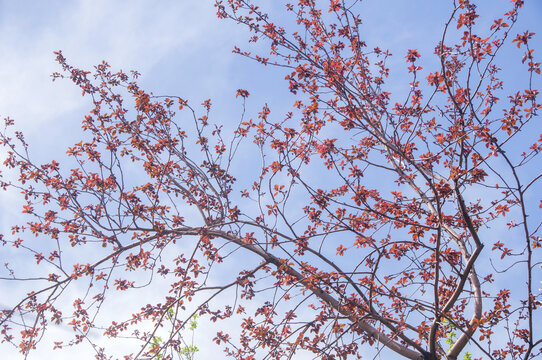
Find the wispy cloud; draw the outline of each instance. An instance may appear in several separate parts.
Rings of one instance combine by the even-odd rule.
[[[81,100],[81,91],[67,80],[52,84],[50,74],[60,70],[52,52],[61,49],[72,65],[90,70],[104,59],[116,69],[128,70],[135,69],[146,75],[142,79],[146,85],[159,89],[157,81],[172,78],[172,69],[179,73],[174,75],[186,82],[191,89],[201,94],[215,85],[219,89],[229,75],[227,69],[231,60],[223,56],[214,56],[213,50],[230,46],[221,40],[233,37],[230,29],[216,19],[212,2],[166,0],[153,2],[138,0],[132,1],[83,0],[68,2],[58,1],[36,2],[0,2],[0,119],[9,116],[16,120],[17,127],[27,134],[33,149],[41,149],[43,156],[57,158],[50,150],[77,140],[77,135],[70,136],[78,129],[81,117],[88,109],[88,101]],[[93,357],[93,352],[81,352],[80,347],[51,353],[52,341],[66,336],[64,328],[53,327],[37,353],[31,354],[30,359],[46,358],[65,359]],[[9,233],[10,224],[25,221],[20,219],[18,199],[8,192],[0,192],[0,233]],[[5,307],[26,291],[13,282],[1,282],[0,293],[13,295],[1,299],[1,308]],[[13,265],[25,264],[20,252],[3,249]],[[3,343],[1,353],[4,358],[17,358],[17,350]],[[166,83],[160,90],[165,92],[185,84]],[[201,331],[209,342],[214,335],[201,323]],[[162,291],[156,287],[154,294],[165,294],[170,288],[163,287]],[[67,298],[80,295],[76,286]],[[206,52],[208,61],[199,61]],[[122,348],[128,353],[139,349]],[[119,346],[115,340],[110,340],[111,345]],[[200,84],[199,90],[194,88],[196,83]],[[214,67],[209,67],[209,57]],[[109,309],[115,310],[114,302]],[[106,318],[110,312],[101,315]]]
[[[19,123],[30,130],[53,120],[84,105],[80,98],[80,92],[70,84],[51,85],[50,73],[59,70],[52,51],[62,49],[69,61],[80,67],[89,68],[105,59],[116,67],[127,71],[132,68],[142,72],[151,72],[158,63],[179,61],[179,58],[166,58],[182,50],[189,53],[209,45],[200,39],[202,33],[213,31],[217,24],[211,4],[202,2],[174,1],[163,1],[150,3],[146,1],[97,1],[84,0],[68,3],[62,2],[47,2],[47,6],[16,2],[9,4],[3,3],[3,13],[0,22],[0,116],[4,117],[8,115],[17,119]]]

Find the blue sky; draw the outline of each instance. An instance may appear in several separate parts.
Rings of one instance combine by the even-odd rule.
[[[233,124],[238,121],[240,107],[234,96],[238,88],[245,88],[251,93],[248,110],[254,115],[264,103],[268,103],[273,111],[282,114],[288,111],[291,99],[286,92],[287,87],[282,70],[263,67],[231,53],[234,45],[244,44],[247,37],[246,29],[230,22],[217,20],[212,1],[167,0],[155,1],[131,0],[18,1],[0,0],[0,117],[11,116],[25,133],[38,158],[45,160],[56,157],[64,148],[77,140],[81,117],[89,110],[88,99],[83,99],[78,89],[67,81],[51,82],[50,74],[60,69],[54,61],[53,51],[61,50],[73,66],[89,69],[106,59],[114,69],[136,70],[142,73],[141,83],[147,89],[161,95],[178,95],[197,104],[209,97],[215,104],[214,121]],[[436,62],[431,54],[452,1],[431,0],[365,0],[364,26],[369,44],[374,43],[391,50],[394,55],[390,64],[397,74],[388,84],[400,93],[409,79],[400,73],[407,49],[416,47],[429,64]],[[518,32],[527,27],[534,31],[541,30],[537,20],[542,16],[542,1],[528,1]],[[0,224],[2,233],[18,216],[18,210],[13,207],[14,198],[5,193],[0,193]],[[495,17],[502,9],[495,4],[509,4],[503,0],[488,0],[480,2],[489,19]],[[68,352],[56,352],[54,359],[72,358]],[[44,349],[30,359],[45,358],[48,350]],[[511,51],[507,58],[521,57],[523,53]],[[198,358],[205,359],[216,350],[208,350],[207,356],[203,352]],[[5,294],[6,286],[0,283],[0,293]],[[201,334],[207,332],[203,324]],[[0,353],[5,350],[0,343]]]

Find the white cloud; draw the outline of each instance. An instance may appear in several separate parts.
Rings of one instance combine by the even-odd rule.
[[[232,36],[227,27],[216,19],[212,2],[180,0],[152,1],[128,1],[82,0],[68,3],[57,1],[29,4],[18,2],[0,4],[0,117],[10,116],[16,120],[17,127],[25,132],[33,149],[48,158],[56,158],[55,150],[75,141],[79,137],[69,135],[77,131],[82,115],[89,109],[88,100],[81,99],[81,91],[69,81],[51,82],[50,74],[60,70],[52,52],[61,49],[72,65],[89,70],[103,60],[107,60],[114,69],[137,70],[146,75],[141,79],[153,85],[152,78],[163,79],[171,76],[172,69],[185,74],[185,80],[195,73],[207,76],[201,80],[204,87],[209,87],[211,83],[223,84],[227,82],[216,77],[221,73],[226,78],[230,58],[223,56],[212,56],[213,67],[210,71],[198,68],[202,62],[197,60],[202,54],[219,47],[230,46],[219,41]],[[91,358],[94,354],[78,347],[64,351],[51,352],[52,341],[66,336],[65,329],[53,327],[38,349],[29,359],[48,358],[62,359]],[[18,201],[13,192],[0,191],[0,233],[10,234],[9,225],[20,222]],[[12,282],[3,281],[0,285],[0,293],[14,295],[10,298],[3,298],[0,304],[2,308],[27,290]],[[29,260],[11,249],[2,249],[3,253],[16,267]],[[18,358],[17,351],[2,343],[0,352],[7,358]],[[78,297],[83,290],[75,287],[67,298]],[[168,288],[161,292],[154,288],[154,295],[167,293]],[[0,148],[0,159],[6,153]],[[213,333],[207,333],[210,342]],[[107,318],[109,312],[101,315]],[[206,325],[201,325],[203,333]]]
[[[57,3],[55,8],[49,9],[35,25],[29,24],[25,17],[38,16],[44,9],[37,7],[4,7],[4,13],[0,27],[0,81],[3,85],[0,89],[0,117],[10,116],[16,119],[20,125],[30,130],[60,117],[85,105],[80,96],[80,91],[67,82],[52,85],[50,74],[60,69],[55,62],[53,51],[62,49],[69,62],[86,70],[105,59],[115,67],[127,70],[134,68],[141,72],[147,72],[169,55],[179,49],[187,49],[191,52],[196,51],[199,46],[207,46],[205,42],[199,42],[202,33],[208,32],[211,37],[217,21],[212,6],[203,2],[171,1],[150,2],[146,1],[100,1],[82,0],[71,4]],[[193,58],[193,67],[198,65]]]

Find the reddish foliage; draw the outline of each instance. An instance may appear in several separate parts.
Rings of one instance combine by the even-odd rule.
[[[185,99],[153,96],[137,86],[137,73],[112,72],[107,62],[99,65],[93,74],[70,66],[59,51],[56,57],[64,71],[54,77],[68,77],[91,99],[94,107],[81,123],[87,137],[66,151],[77,166],[70,170],[56,161],[40,165],[31,160],[22,134],[9,135],[14,122],[8,118],[0,139],[8,152],[3,167],[17,172],[18,179],[2,181],[3,190],[21,192],[25,200],[22,211],[30,220],[0,239],[3,245],[27,253],[43,270],[40,286],[29,285],[28,294],[12,308],[1,310],[2,341],[16,344],[24,354],[32,350],[51,323],[70,325],[76,334],[70,345],[93,340],[92,330],[109,337],[132,336],[142,341],[141,349],[125,358],[168,356],[182,347],[178,336],[193,312],[213,321],[236,317],[240,319],[239,337],[221,330],[213,340],[235,359],[253,359],[261,352],[273,359],[284,359],[299,351],[309,351],[324,359],[343,359],[360,356],[363,343],[385,347],[406,359],[456,359],[465,348],[490,359],[531,358],[540,354],[540,296],[533,283],[540,278],[540,198],[535,196],[542,174],[534,164],[542,148],[542,136],[533,120],[541,106],[533,80],[541,71],[529,43],[535,34],[528,31],[508,40],[523,1],[513,1],[512,9],[486,29],[475,25],[479,18],[474,1],[460,0],[443,31],[442,41],[434,48],[441,66],[420,76],[423,55],[413,48],[404,56],[411,81],[409,93],[402,99],[384,90],[390,72],[385,63],[392,54],[379,48],[369,50],[359,30],[362,19],[348,3],[332,0],[324,6],[314,0],[301,0],[285,9],[296,17],[297,25],[281,26],[250,0],[225,0],[216,2],[219,17],[245,24],[253,35],[250,42],[265,41],[271,46],[266,57],[236,48],[235,52],[267,65],[286,68],[289,90],[297,96],[291,112],[280,122],[266,105],[254,120],[241,120],[226,142],[221,128],[210,123],[211,100],[202,103],[203,115]],[[135,293],[150,282],[140,280],[145,273],[168,282],[160,303],[144,304],[129,319],[112,319],[103,328],[94,321],[108,299]],[[526,51],[514,72],[527,71],[525,89],[505,89],[497,64],[499,48],[512,43]],[[262,167],[234,173],[239,167],[237,148],[251,148]],[[85,282],[89,292],[69,306],[56,307],[66,289]],[[169,326],[169,338],[160,346],[151,343],[162,326]],[[458,340],[449,348],[444,342],[451,329],[443,321],[457,328]],[[248,102],[249,92],[239,88],[235,97]],[[71,246],[77,251],[77,264],[65,254]],[[218,272],[228,264],[238,271],[235,275]],[[178,119],[184,115],[194,119],[191,128]],[[522,278],[517,284],[505,284],[510,275]],[[125,109],[131,98],[135,112]],[[13,280],[29,280],[11,272]],[[448,40],[457,29],[457,43]],[[55,341],[55,349],[69,345]],[[496,232],[508,228],[511,236]]]

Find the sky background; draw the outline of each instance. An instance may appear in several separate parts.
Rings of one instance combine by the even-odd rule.
[[[213,1],[173,0],[150,1],[134,0],[15,1],[0,0],[0,119],[8,116],[15,119],[18,128],[24,131],[34,156],[45,161],[55,158],[70,144],[77,141],[82,117],[90,108],[89,99],[81,97],[80,90],[68,81],[51,82],[50,74],[60,70],[52,51],[61,50],[71,65],[89,70],[104,59],[115,69],[136,70],[143,74],[139,83],[146,89],[160,95],[177,95],[197,104],[208,98],[212,99],[216,109],[211,120],[227,125],[237,123],[241,106],[235,100],[236,89],[242,88],[250,91],[248,110],[254,114],[265,102],[277,113],[286,113],[291,103],[283,73],[280,69],[266,68],[232,53],[233,45],[244,45],[247,38],[246,29],[231,22],[216,19]],[[395,55],[390,62],[391,70],[404,68],[404,56],[409,48],[417,48],[429,65],[437,61],[431,54],[451,5],[451,1],[366,0],[364,4],[364,30],[369,42],[391,49]],[[18,209],[13,206],[15,199],[2,191],[0,195],[0,232],[4,232],[18,217]],[[529,1],[517,31],[529,28],[534,31],[541,30],[537,20],[542,16],[542,1]],[[508,1],[488,0],[481,3],[490,20],[502,11],[498,4],[508,4]],[[43,348],[30,359],[46,358],[65,359],[72,358],[68,351],[48,355],[48,349]],[[406,91],[407,78],[403,75],[392,75],[389,85],[399,91]],[[4,303],[12,289],[0,283],[0,303]],[[207,359],[212,353],[221,356],[217,349],[202,349],[198,359]],[[215,335],[202,325],[198,335],[201,340]],[[15,353],[0,343],[0,353],[14,359]],[[523,55],[519,50],[509,54],[510,63]]]

